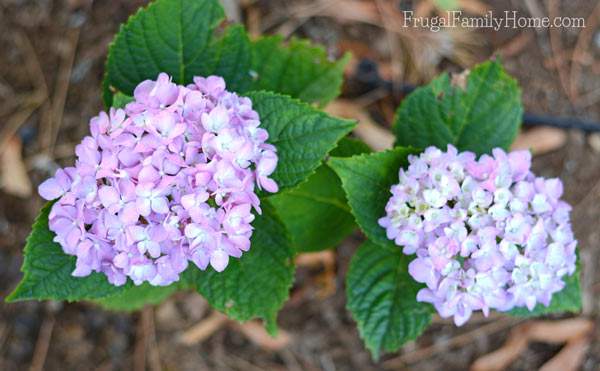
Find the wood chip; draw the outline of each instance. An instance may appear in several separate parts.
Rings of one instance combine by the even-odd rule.
[[[230,20],[239,24],[242,20],[240,5],[239,0],[219,0],[224,9],[227,17]]]
[[[326,250],[324,251],[309,253],[301,253],[295,258],[295,262],[297,266],[302,266],[312,268],[314,267],[335,265],[335,255],[334,251],[330,250]]]
[[[451,80],[451,85],[454,86],[461,88],[462,90],[466,90],[466,88],[468,77],[470,73],[470,69],[466,69],[460,73],[454,74],[452,75]]]
[[[310,253],[304,253],[297,256],[295,261],[297,266],[302,266],[310,268],[322,267],[323,271],[318,274],[314,279],[314,283],[318,286],[317,295],[318,299],[324,299],[333,295],[337,290],[336,280],[335,253],[331,250]]]
[[[592,149],[595,153],[600,153],[600,133],[593,133],[588,136],[588,143]]]
[[[523,150],[527,149],[531,150],[534,155],[540,155],[548,153],[558,149],[565,145],[567,138],[567,133],[561,129],[549,127],[536,127],[520,133],[510,148],[513,150]]]
[[[391,131],[382,127],[373,121],[370,116],[363,108],[349,100],[339,99],[330,103],[325,109],[325,111],[335,116],[358,120],[358,124],[354,129],[354,134],[364,141],[367,145],[377,151],[380,151],[392,148],[395,140],[395,138]]]
[[[26,198],[31,196],[33,192],[33,188],[30,180],[21,154],[22,150],[21,142],[18,137],[14,136],[8,140],[0,154],[0,187],[7,193],[19,197]]]

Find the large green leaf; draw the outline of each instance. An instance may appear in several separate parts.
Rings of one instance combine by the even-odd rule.
[[[578,264],[576,271],[571,275],[564,278],[565,286],[560,292],[554,294],[549,306],[545,306],[542,304],[537,304],[531,312],[525,307],[516,308],[506,313],[511,314],[511,315],[529,317],[538,316],[555,313],[564,313],[569,312],[574,313],[580,311],[582,304],[580,282],[580,269]]]
[[[370,154],[364,154],[346,158],[332,157],[328,163],[339,176],[353,214],[358,224],[370,240],[382,246],[394,246],[393,242],[387,239],[384,229],[378,225],[378,220],[385,215],[385,206],[391,196],[390,187],[399,182],[399,169],[407,164],[407,156],[412,153],[417,153],[414,149],[399,147],[387,151]]]
[[[222,272],[217,272],[211,269],[201,271],[192,267],[185,272],[185,280],[199,291],[213,307],[238,321],[244,321],[257,317],[264,319],[268,330],[273,334],[276,330],[276,319],[277,313],[289,295],[289,290],[293,282],[295,268],[293,263],[294,251],[284,226],[276,215],[273,208],[266,202],[262,202],[263,214],[257,217],[253,223],[255,229],[251,241],[251,247],[249,252],[244,253],[240,259],[230,259],[227,268]]]
[[[247,95],[253,100],[253,108],[259,113],[262,127],[269,132],[268,142],[276,146],[279,159],[278,165],[273,177],[282,189],[294,186],[307,178],[321,163],[326,154],[335,147],[336,143],[354,127],[355,123],[352,121],[335,118],[315,109],[307,104],[295,99],[269,92],[252,92]]]
[[[311,45],[307,40],[292,39],[285,48],[281,36],[272,36],[258,39],[253,45],[253,70],[256,74],[252,89],[257,90],[268,90],[286,94],[308,102],[315,102],[324,105],[339,95],[343,79],[343,70],[350,57],[349,53],[336,62],[329,61],[324,49],[318,46]]]
[[[193,76],[210,74],[214,71],[221,44],[214,40],[213,33],[216,28],[224,19],[224,12],[216,0],[160,0],[152,3],[147,7],[141,9],[122,26],[110,47],[106,66],[107,70],[105,87],[109,86],[128,95],[132,95],[134,87],[143,80],[155,78],[161,72],[165,72],[172,76],[175,82],[182,84],[191,82]],[[110,93],[105,91],[105,103],[110,106]],[[229,85],[235,85],[236,81],[228,79]],[[228,45],[233,49],[240,45]]]
[[[507,74],[498,62],[489,61],[474,68],[469,74],[464,87],[460,83],[456,83],[446,74],[441,75],[427,85],[417,89],[404,100],[397,112],[394,127],[398,145],[421,147],[436,146],[444,150],[448,144],[453,144],[460,150],[469,150],[479,154],[488,153],[495,147],[509,148],[518,131],[523,110],[521,102],[521,93],[516,81]]]
[[[405,342],[414,339],[423,332],[430,322],[433,308],[428,304],[416,302],[416,297],[421,285],[414,281],[408,272],[409,257],[405,256],[398,247],[390,248],[377,245],[370,241],[366,241],[358,250],[351,260],[346,282],[347,306],[358,325],[359,332],[367,347],[376,359],[383,350],[389,352],[398,350]]]
[[[34,224],[24,250],[24,262],[21,270],[24,272],[24,277],[14,291],[6,298],[8,302],[33,299],[42,300],[66,300],[71,301],[100,298],[120,292],[131,286],[130,282],[123,286],[117,287],[109,283],[104,274],[94,273],[85,277],[74,277],[70,274],[75,270],[75,257],[65,254],[59,244],[53,241],[55,235],[48,227],[48,217],[53,203],[48,203],[42,210]]]
[[[181,286],[177,283],[167,286],[152,286],[146,282],[139,286],[132,286],[116,294],[96,300],[94,301],[106,309],[118,311],[131,311],[140,309],[147,305],[155,305],[160,303],[176,291]]]

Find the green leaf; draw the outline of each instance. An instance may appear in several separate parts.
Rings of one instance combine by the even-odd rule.
[[[416,302],[417,293],[422,286],[414,281],[408,272],[409,257],[403,255],[399,247],[389,248],[377,245],[370,241],[366,241],[358,250],[351,260],[346,282],[347,302],[348,309],[357,323],[359,332],[367,347],[377,360],[381,351],[389,352],[396,351],[406,342],[414,339],[424,331],[429,324],[431,319],[432,307],[428,304]]]
[[[262,37],[253,44],[253,70],[256,75],[252,90],[268,90],[289,95],[307,102],[314,102],[323,106],[339,95],[343,79],[343,70],[350,58],[349,53],[336,62],[330,62],[325,51],[322,47],[316,46],[305,40],[292,39],[285,48],[281,36]]]
[[[194,76],[218,75],[225,79],[228,90],[232,91],[243,92],[247,91],[252,82],[251,78],[252,48],[250,41],[243,26],[239,25],[234,25],[227,28],[223,37],[215,42],[211,47],[213,55],[213,64],[209,69],[207,65],[202,69],[189,71],[191,74],[190,79]]]
[[[516,308],[506,313],[516,316],[529,317],[538,316],[555,313],[575,313],[580,311],[582,307],[580,281],[580,268],[578,264],[575,272],[571,275],[564,278],[565,286],[560,292],[554,294],[549,306],[545,306],[542,304],[537,304],[531,312],[525,307]]]
[[[307,180],[296,187],[287,191],[273,195],[269,199],[281,217],[291,236],[294,247],[297,252],[304,252],[317,251],[334,247],[355,229],[355,223],[349,207],[338,176],[326,165],[322,165]],[[343,138],[332,153],[341,156],[347,156],[370,151],[361,141]]]
[[[217,0],[158,0],[141,9],[123,25],[110,46],[106,67],[107,71],[104,84],[105,92],[105,99],[111,95],[105,90],[119,91],[131,96],[136,85],[147,79],[155,79],[160,72],[165,72],[172,76],[174,81],[180,84],[190,83],[195,75],[208,75],[216,71],[222,54],[229,55],[236,50],[245,50],[249,54],[249,48],[235,44],[225,45],[214,39],[213,34],[218,25],[224,20],[224,12]],[[234,75],[223,76],[229,85],[235,85],[241,71],[233,71]],[[221,72],[231,71],[231,68],[223,68]],[[111,101],[106,100],[105,105],[112,106]],[[222,51],[223,46],[232,50]],[[245,59],[251,58],[250,54]]]
[[[103,298],[94,301],[106,309],[118,311],[131,311],[140,309],[147,305],[157,305],[174,293],[179,287],[178,283],[167,286],[152,286],[146,282],[139,286],[132,286],[116,294]]]
[[[75,257],[65,254],[59,244],[53,241],[55,235],[48,227],[48,217],[53,203],[48,203],[43,209],[33,225],[32,232],[29,236],[24,251],[24,262],[21,269],[25,275],[17,287],[5,300],[9,302],[25,300],[66,300],[71,301],[100,298],[120,292],[131,286],[131,282],[118,288],[107,281],[105,274],[95,273],[85,277],[74,277],[70,274],[75,270]]]
[[[477,66],[469,73],[465,88],[459,86],[446,74],[441,75],[426,86],[417,89],[404,100],[397,112],[394,127],[398,145],[421,147],[434,146],[443,149],[449,144],[454,144],[460,151],[469,150],[479,154],[488,153],[495,147],[509,148],[518,131],[523,111],[520,90],[516,81],[507,74],[498,62],[490,61]]]
[[[262,202],[263,214],[257,217],[253,223],[254,230],[249,251],[243,254],[240,259],[230,259],[227,268],[220,273],[210,269],[203,271],[196,269],[188,269],[185,273],[186,281],[198,290],[214,308],[226,314],[231,318],[240,321],[244,321],[257,317],[263,318],[270,333],[276,333],[276,319],[277,313],[289,295],[289,290],[293,282],[295,268],[293,262],[294,252],[283,224],[276,215],[271,205],[264,201]]]
[[[307,104],[289,97],[268,92],[252,92],[247,95],[253,100],[253,108],[259,113],[262,127],[266,129],[269,133],[268,143],[276,146],[279,159],[277,168],[273,176],[281,189],[294,186],[307,178],[321,163],[326,154],[335,147],[336,143],[354,127],[355,123],[352,121],[335,118],[315,109]]]
[[[391,186],[399,182],[399,169],[407,164],[407,156],[412,153],[417,153],[414,149],[398,147],[388,151],[370,154],[364,154],[347,158],[334,157],[329,160],[329,164],[340,178],[355,220],[370,240],[382,246],[394,246],[393,242],[387,239],[385,230],[378,225],[378,220],[385,215],[385,206],[391,196],[390,190]]]

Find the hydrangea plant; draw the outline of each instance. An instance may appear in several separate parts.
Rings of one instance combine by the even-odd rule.
[[[332,157],[328,163],[340,177],[355,219],[368,239],[353,256],[347,276],[347,306],[358,325],[360,335],[376,359],[384,351],[394,351],[423,332],[436,311],[443,318],[452,317],[456,325],[463,325],[475,310],[487,315],[491,310],[525,316],[578,311],[581,306],[576,246],[569,219],[570,206],[560,199],[563,190],[561,180],[536,177],[531,171],[531,154],[527,151],[507,152],[518,131],[522,114],[521,94],[516,81],[506,74],[498,61],[490,61],[474,67],[462,85],[444,74],[410,94],[397,110],[393,129],[397,147],[383,152],[357,155],[347,158]]]
[[[263,317],[269,330],[275,331],[276,314],[288,296],[294,274],[294,256],[301,246],[311,246],[308,237],[294,233],[306,227],[295,227],[295,219],[285,214],[288,193],[317,181],[332,193],[329,197],[344,197],[338,177],[323,165],[323,159],[354,126],[354,122],[330,117],[313,106],[323,105],[339,94],[346,57],[332,62],[323,49],[300,39],[284,43],[279,37],[263,37],[251,41],[241,25],[223,26],[224,13],[217,0],[157,0],[130,18],[110,45],[102,93],[108,110],[89,120],[90,134],[77,146],[75,166],[62,169],[40,186],[40,195],[50,201],[37,219],[26,244],[22,281],[7,300],[40,300],[95,301],[112,309],[133,309],[159,302],[178,289],[195,289],[217,309],[240,321]],[[333,220],[347,217],[348,210],[332,210]],[[343,139],[349,155],[355,153],[356,143]],[[346,226],[339,233],[349,234],[353,229]],[[280,205],[283,221],[273,203]],[[272,194],[279,196],[272,204]]]
[[[131,310],[158,303],[177,290],[196,290],[216,309],[239,321],[262,317],[269,331],[275,332],[277,313],[287,299],[294,275],[294,255],[334,247],[358,226],[368,238],[352,258],[346,281],[347,307],[356,321],[362,338],[376,359],[382,351],[394,351],[426,330],[435,311],[462,326],[474,311],[499,311],[514,315],[532,315],[579,310],[581,305],[576,244],[569,221],[570,208],[562,199],[561,180],[536,177],[530,170],[531,156],[527,151],[507,152],[518,131],[522,112],[519,87],[494,60],[477,66],[459,86],[445,74],[405,98],[395,118],[396,148],[373,154],[365,144],[347,137],[355,122],[331,117],[317,110],[339,94],[346,57],[331,62],[323,49],[302,40],[284,41],[275,35],[251,40],[241,25],[224,25],[224,12],[216,0],[156,0],[126,21],[110,46],[102,91],[107,110],[89,121],[89,133],[76,148],[76,161],[40,185],[40,195],[49,201],[38,217],[25,246],[22,281],[7,300],[43,300],[92,301],[112,310]]]

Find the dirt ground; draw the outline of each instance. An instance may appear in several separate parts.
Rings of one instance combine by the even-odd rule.
[[[149,308],[141,313],[110,313],[88,303],[36,303],[0,304],[0,370],[118,370],[122,369],[209,370],[376,370],[380,369],[465,370],[478,358],[502,346],[519,321],[501,316],[478,317],[460,329],[439,318],[418,340],[374,363],[362,344],[354,323],[345,307],[344,278],[349,259],[362,239],[358,232],[335,250],[335,273],[329,274],[321,268],[299,268],[291,298],[278,317],[281,328],[291,337],[288,345],[275,351],[250,339],[234,324],[226,324],[196,345],[184,345],[180,340],[183,332],[210,316],[210,307],[195,293],[179,293],[157,308]],[[351,50],[355,57],[349,68],[343,97],[361,104],[380,125],[387,126],[401,97],[400,89],[384,89],[381,79],[408,84],[422,83],[441,70],[458,71],[499,52],[507,69],[521,84],[526,111],[535,114],[574,117],[600,123],[600,6],[596,0],[534,1],[473,0],[461,2],[474,6],[483,4],[496,11],[517,10],[526,15],[541,13],[586,18],[586,29],[535,30],[505,29],[430,35],[393,34],[369,19],[374,9],[386,14],[380,23],[391,23],[387,1],[330,0],[340,4],[324,9],[312,0],[242,0],[225,2],[233,7],[229,13],[246,24],[253,33],[282,33],[310,38],[326,45],[332,56]],[[21,144],[26,173],[34,188],[59,165],[71,164],[74,145],[86,134],[88,119],[101,110],[100,89],[106,48],[121,23],[145,1],[28,0],[0,0],[0,144]],[[600,369],[600,237],[600,134],[573,129],[559,133],[559,140],[534,158],[534,171],[545,177],[559,176],[565,183],[565,199],[573,205],[573,226],[578,239],[583,269],[584,308],[580,318],[591,320],[596,326],[591,336],[583,340],[582,370]],[[33,193],[23,198],[0,189],[0,298],[6,297],[19,280],[23,244],[43,200]],[[533,342],[509,368],[513,370],[535,370],[560,352],[561,344]],[[548,142],[550,133],[532,131],[530,143]],[[415,9],[428,1],[400,1],[400,9]],[[17,133],[5,142],[10,126],[18,126]],[[380,76],[373,75],[373,66],[378,68]]]

